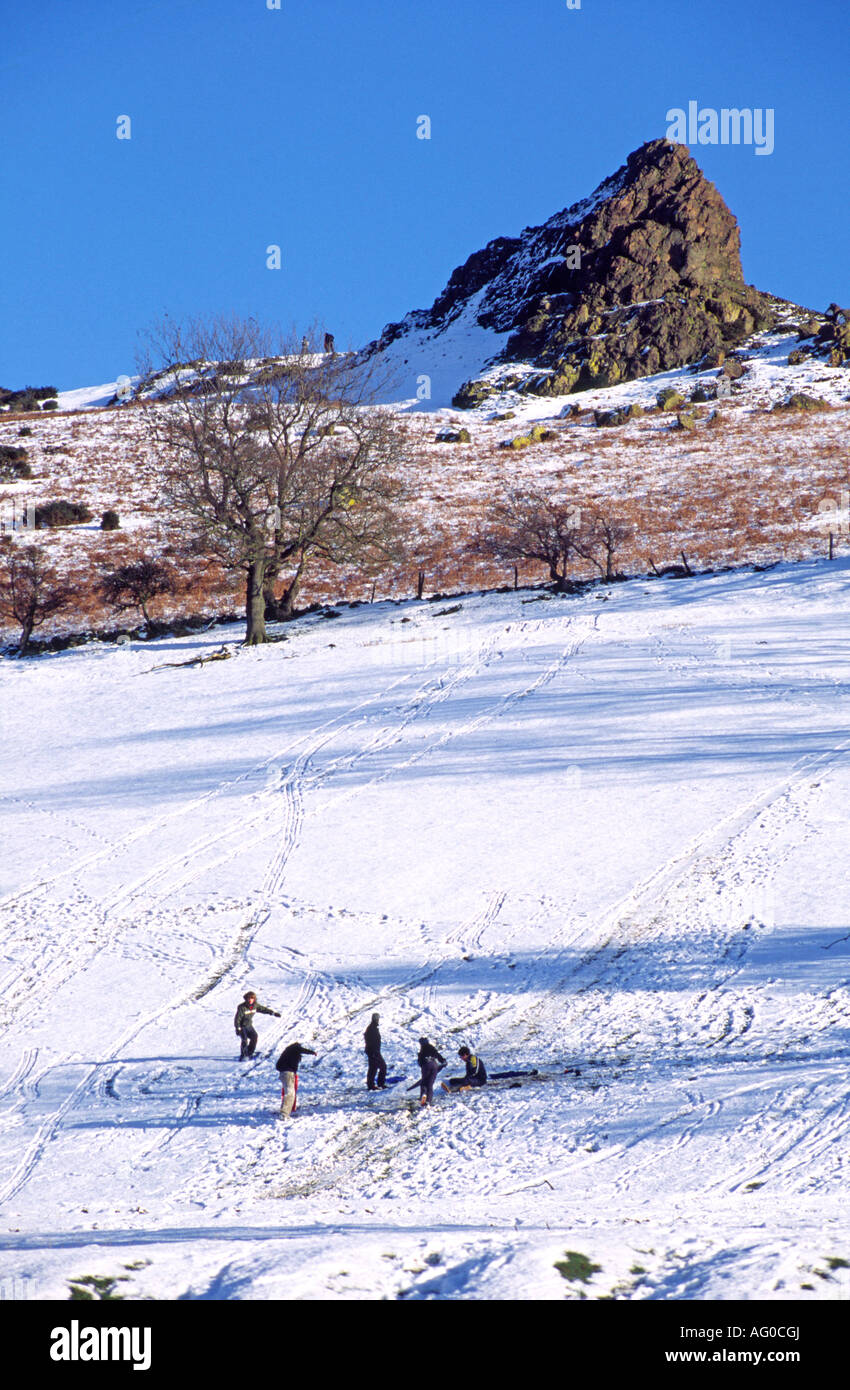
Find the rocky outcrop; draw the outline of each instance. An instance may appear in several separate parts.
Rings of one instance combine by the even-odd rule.
[[[720,366],[728,353],[755,332],[773,325],[786,305],[744,283],[737,222],[715,187],[705,178],[686,147],[661,139],[649,142],[630,155],[625,165],[590,196],[516,238],[498,238],[456,270],[430,310],[414,312],[399,324],[390,324],[372,351],[413,330],[441,333],[477,298],[474,317],[479,325],[510,337],[494,361],[531,363],[541,371],[524,377],[522,389],[547,396],[613,384],[706,359]],[[468,406],[481,403],[494,388],[487,382],[471,381],[459,388],[454,404]]]

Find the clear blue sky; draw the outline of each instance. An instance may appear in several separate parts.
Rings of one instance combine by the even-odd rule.
[[[583,0],[579,11],[558,0],[286,0],[278,11],[257,0],[3,0],[0,57],[3,212],[0,227],[0,384],[78,386],[106,381],[134,368],[138,331],[160,316],[233,312],[287,325],[319,320],[335,331],[338,348],[363,342],[411,308],[429,306],[456,265],[494,236],[515,234],[588,193],[644,140],[665,135],[667,110],[696,100],[704,107],[774,108],[776,151],[758,157],[752,147],[704,146],[692,150],[741,223],[745,276],[757,286],[816,307],[850,302],[850,117],[847,110],[850,8],[846,0]],[[282,269],[265,267],[269,244],[281,245]],[[419,115],[432,119],[431,141],[415,138]],[[117,118],[130,116],[132,139],[116,139]]]

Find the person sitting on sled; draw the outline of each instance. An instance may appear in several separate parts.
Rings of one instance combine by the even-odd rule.
[[[488,1079],[485,1065],[481,1057],[472,1053],[470,1049],[464,1045],[459,1050],[458,1054],[465,1064],[466,1071],[463,1077],[450,1077],[447,1083],[441,1083],[445,1091],[453,1090],[465,1091],[470,1089],[484,1086]]]

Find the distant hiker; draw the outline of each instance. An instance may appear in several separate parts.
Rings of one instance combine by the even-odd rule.
[[[379,1015],[376,1013],[371,1016],[371,1021],[364,1033],[365,1052],[368,1060],[367,1079],[367,1089],[372,1090],[385,1088],[387,1065],[381,1053],[381,1035],[379,1029]]]
[[[280,1018],[280,1014],[273,1010],[258,1003],[256,992],[248,991],[244,996],[236,1011],[234,1022],[236,1035],[241,1038],[240,1060],[253,1057],[257,1045],[258,1037],[253,1025],[253,1020],[255,1013],[266,1014]]]
[[[301,355],[303,356],[308,354],[309,350],[309,344],[308,340],[307,335],[302,336],[301,349]]]
[[[434,1082],[440,1069],[446,1065],[446,1061],[425,1036],[419,1039],[420,1048],[417,1058],[421,1073],[420,1082],[420,1106],[432,1103]]]
[[[447,1083],[442,1083],[444,1090],[459,1090],[463,1091],[484,1086],[488,1078],[486,1068],[482,1058],[472,1053],[470,1049],[464,1045],[459,1050],[458,1055],[464,1061],[466,1070],[464,1077],[450,1077]]]
[[[282,1089],[280,1114],[282,1118],[290,1118],[297,1106],[298,1071],[303,1055],[317,1055],[314,1051],[295,1041],[286,1047],[276,1063],[276,1067],[281,1075]]]
[[[334,335],[326,331],[324,338],[324,352],[333,356],[335,355],[335,344]]]

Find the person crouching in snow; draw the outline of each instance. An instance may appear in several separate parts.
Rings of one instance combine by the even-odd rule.
[[[234,1018],[234,1023],[236,1035],[241,1038],[240,1060],[253,1057],[257,1045],[258,1037],[253,1025],[253,1020],[255,1013],[265,1014],[280,1018],[279,1013],[258,1003],[256,992],[248,991],[239,1005]]]
[[[483,1059],[472,1053],[467,1046],[463,1046],[459,1049],[458,1056],[464,1061],[466,1070],[464,1077],[450,1077],[447,1083],[442,1083],[442,1087],[445,1091],[456,1090],[464,1091],[486,1085],[487,1079],[487,1072]]]
[[[440,1069],[446,1065],[446,1061],[426,1037],[419,1038],[420,1048],[417,1058],[421,1074],[420,1083],[420,1106],[432,1103],[434,1082]]]
[[[314,1051],[295,1041],[286,1047],[276,1063],[276,1067],[281,1075],[282,1088],[280,1118],[290,1118],[297,1107],[298,1071],[303,1055],[317,1055]]]

